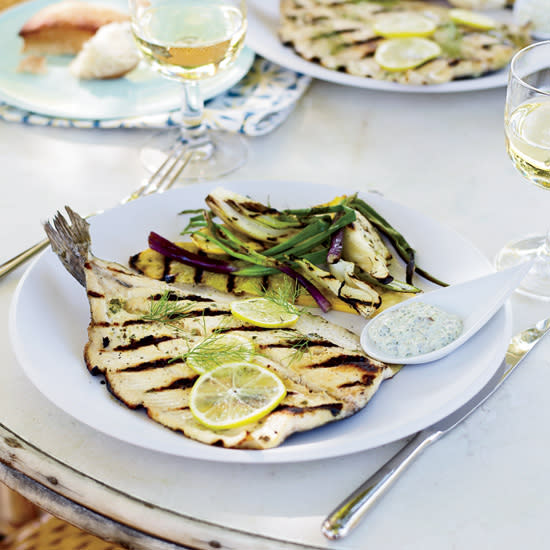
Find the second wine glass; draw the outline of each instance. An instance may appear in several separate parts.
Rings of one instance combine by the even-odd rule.
[[[153,68],[164,76],[183,83],[180,128],[163,132],[154,136],[146,149],[152,151],[155,163],[160,163],[177,141],[184,141],[193,154],[181,178],[190,180],[215,178],[231,172],[241,166],[246,161],[247,149],[242,137],[236,134],[208,129],[203,120],[204,102],[201,92],[201,82],[231,67],[242,50],[246,31],[246,5],[244,0],[129,0],[133,32],[140,51]]]
[[[550,41],[534,43],[517,53],[512,60],[510,68],[505,109],[505,130],[507,151],[515,167],[526,180],[546,190],[550,189]],[[545,300],[550,300],[550,228],[545,235],[523,237],[505,246],[498,254],[496,264],[498,269],[505,269],[524,262],[534,260],[533,266],[518,288],[521,293]]]

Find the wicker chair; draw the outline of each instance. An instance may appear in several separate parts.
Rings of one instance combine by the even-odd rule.
[[[27,500],[0,483],[0,550],[124,550],[120,546],[106,542],[42,511]]]

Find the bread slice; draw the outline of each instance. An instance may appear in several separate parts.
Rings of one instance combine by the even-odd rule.
[[[101,26],[114,22],[120,22],[129,20],[129,16],[111,7],[72,0],[67,0],[47,6],[40,10],[27,20],[19,32],[19,36],[24,40],[22,52],[40,55],[48,55],[77,54],[85,42],[91,38]]]

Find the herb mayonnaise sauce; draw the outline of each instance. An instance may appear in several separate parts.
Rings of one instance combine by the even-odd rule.
[[[415,301],[389,312],[382,314],[369,323],[367,331],[370,339],[380,350],[394,357],[411,357],[431,352],[441,348],[452,342],[461,334],[463,327],[462,321],[458,316],[445,311],[437,307],[419,301]]]

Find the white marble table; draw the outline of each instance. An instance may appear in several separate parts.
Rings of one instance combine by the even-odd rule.
[[[295,464],[265,465],[213,464],[146,451],[98,433],[61,411],[38,392],[18,367],[8,336],[8,306],[23,270],[19,268],[0,282],[1,323],[0,330],[0,479],[54,513],[110,539],[129,542],[138,548],[221,548],[256,549],[310,548],[410,550],[546,548],[547,518],[550,507],[549,431],[550,341],[542,342],[512,378],[488,403],[423,455],[351,536],[338,542],[328,542],[319,531],[322,519],[336,504],[403,445],[403,441],[350,456]],[[287,122],[268,136],[250,139],[250,161],[233,178],[256,180],[300,180],[378,191],[452,227],[474,243],[490,259],[504,242],[526,232],[545,230],[550,195],[521,181],[505,154],[502,128],[504,89],[446,95],[382,93],[315,82]],[[0,123],[0,152],[2,180],[0,263],[43,236],[40,222],[67,203],[83,213],[110,205],[129,192],[144,175],[136,152],[148,133],[140,131],[55,129]],[[512,299],[514,331],[521,329],[548,315],[549,305],[516,295]]]

